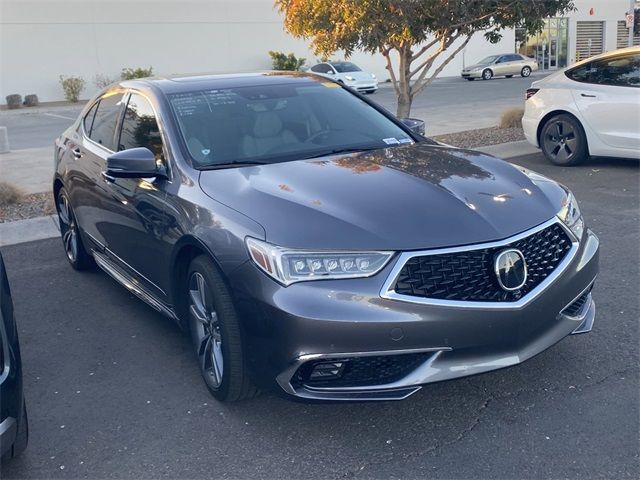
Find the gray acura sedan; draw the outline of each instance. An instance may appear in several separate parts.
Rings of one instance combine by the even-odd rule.
[[[374,103],[331,80],[311,75],[276,72],[262,74],[157,78],[123,82],[106,89],[89,102],[77,121],[56,141],[54,189],[65,255],[78,271],[97,265],[152,307],[175,320],[190,335],[204,382],[215,398],[229,402],[249,397],[262,388],[274,388],[291,396],[321,400],[392,400],[405,398],[429,383],[480,373],[524,362],[570,334],[590,331],[596,314],[591,292],[598,269],[598,239],[585,225],[575,198],[565,187],[543,176],[480,153],[442,145],[421,136]]]

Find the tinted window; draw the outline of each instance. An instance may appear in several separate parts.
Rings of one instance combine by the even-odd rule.
[[[499,57],[495,55],[493,56],[486,57],[478,63],[482,64],[489,64],[495,62],[495,60]]]
[[[196,165],[207,166],[236,161],[276,162],[331,154],[333,150],[369,148],[381,148],[412,142],[411,137],[404,130],[374,108],[354,95],[332,83],[306,82],[302,83],[203,90],[170,95],[169,100],[187,148]]]
[[[519,55],[513,54],[506,57],[508,57],[507,61],[521,61],[522,59],[523,58]]]
[[[566,75],[573,80],[581,82],[605,85],[635,87],[640,87],[640,55],[635,55],[617,56],[612,58],[600,59],[592,61],[580,66],[567,71]]]
[[[153,110],[147,99],[136,93],[132,93],[129,99],[123,120],[119,143],[118,150],[123,150],[138,147],[145,147],[152,151],[158,159],[163,156],[162,141],[156,118]]]
[[[124,94],[120,92],[107,94],[100,99],[89,136],[94,142],[98,143],[111,150],[115,150],[114,135],[119,114],[121,110],[121,106]]]
[[[328,73],[333,70],[331,68],[328,64],[319,64],[311,68],[312,71],[319,73]]]
[[[340,73],[353,72],[361,71],[361,69],[356,65],[350,62],[338,62],[332,64],[336,71]]]
[[[87,113],[83,119],[83,123],[84,129],[87,135],[90,135],[93,121],[98,104],[98,102],[96,102]]]

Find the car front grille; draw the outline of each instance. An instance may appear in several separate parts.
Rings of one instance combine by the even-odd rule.
[[[403,378],[425,362],[432,356],[434,352],[421,352],[395,355],[383,355],[339,358],[313,360],[305,363],[297,371],[292,380],[294,384],[317,388],[342,388],[364,386],[377,386],[391,383]],[[312,372],[321,364],[342,364],[339,374],[331,377],[312,378]]]
[[[545,228],[517,241],[496,247],[440,254],[415,256],[409,259],[401,269],[394,286],[395,292],[400,295],[444,300],[486,302],[504,302],[517,301],[536,287],[553,272],[571,249],[572,243],[562,226],[555,223]],[[494,260],[497,254],[507,248],[514,248],[520,250],[525,258],[528,274],[526,283],[517,291],[505,291],[498,283],[494,269]]]

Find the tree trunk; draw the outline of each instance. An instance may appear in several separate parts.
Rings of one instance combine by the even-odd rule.
[[[407,93],[401,93],[397,99],[397,111],[396,116],[399,118],[405,118],[409,117],[411,109],[412,99],[411,95]]]
[[[410,68],[413,54],[409,46],[405,45],[398,50],[399,56],[399,75],[397,101],[397,111],[396,116],[399,118],[409,117],[413,98],[410,83]]]

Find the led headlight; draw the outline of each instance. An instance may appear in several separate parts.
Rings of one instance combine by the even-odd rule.
[[[376,75],[372,73],[371,76],[373,79],[376,79]]]
[[[287,249],[252,238],[247,237],[246,244],[251,258],[258,267],[274,279],[286,286],[296,282],[325,279],[338,279],[368,277],[378,273],[387,263],[394,252],[376,252],[312,251]]]
[[[571,192],[567,192],[567,196],[563,199],[562,207],[557,214],[558,218],[571,230],[578,240],[582,238],[584,227],[584,221],[577,202],[575,198]]]
[[[348,81],[354,81],[355,79],[354,77],[347,75],[346,74],[345,79]]]

